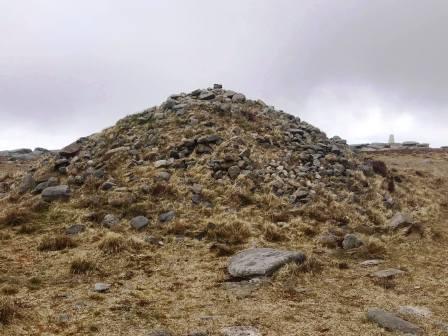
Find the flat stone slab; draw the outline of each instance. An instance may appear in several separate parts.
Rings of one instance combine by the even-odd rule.
[[[406,334],[415,335],[421,335],[423,330],[419,327],[407,321],[400,318],[394,314],[381,309],[375,308],[370,308],[367,313],[367,318],[372,322],[376,323],[381,327],[389,331],[394,331],[401,332]]]
[[[291,262],[301,263],[305,261],[306,257],[304,253],[300,251],[286,251],[267,248],[255,248],[242,251],[232,257],[229,262],[228,271],[231,276],[237,278],[246,278],[258,276],[268,276],[284,265]]]
[[[359,265],[363,267],[369,267],[378,265],[384,262],[383,260],[379,259],[372,259],[370,260],[366,260],[360,263]]]
[[[42,192],[41,195],[42,199],[48,202],[50,202],[56,200],[66,200],[70,198],[71,193],[70,188],[66,185],[60,185],[58,186],[54,186],[45,188]]]
[[[220,334],[223,336],[261,336],[261,333],[255,328],[247,326],[235,326],[233,327],[228,327],[221,329]]]
[[[392,268],[388,269],[382,270],[369,274],[373,277],[374,277],[382,279],[389,279],[393,278],[398,275],[401,275],[405,273],[404,271]]]

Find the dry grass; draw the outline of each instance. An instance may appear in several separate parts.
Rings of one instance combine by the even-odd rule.
[[[273,224],[266,224],[264,232],[264,236],[267,241],[273,242],[277,242],[286,240],[287,238],[284,232],[277,226]]]
[[[85,257],[77,257],[71,262],[70,269],[70,273],[73,274],[88,274],[94,272],[96,269],[96,265],[93,261],[88,259]]]
[[[6,285],[1,288],[1,293],[5,295],[13,295],[17,294],[19,290],[18,290],[17,286],[13,285]]]
[[[30,210],[23,208],[18,207],[20,208],[12,207],[14,208],[9,208],[3,211],[3,212],[0,217],[0,225],[9,226],[15,226],[26,223],[27,222],[32,218],[32,213]]]
[[[0,297],[0,324],[6,325],[7,324],[11,323],[14,317],[16,316],[18,309],[16,305],[13,300],[10,299],[5,297]]]
[[[251,235],[250,225],[248,222],[236,219],[230,219],[229,222],[218,221],[215,225],[215,223],[209,225],[209,230],[207,231],[207,235],[209,239],[230,244],[239,244],[243,243],[247,241]]]
[[[115,254],[121,252],[125,250],[127,246],[126,241],[121,235],[113,233],[108,233],[105,238],[104,237],[98,246],[100,250],[107,254]]]
[[[57,251],[76,247],[78,245],[77,244],[71,237],[62,235],[59,235],[55,236],[48,236],[43,238],[38,247],[38,250],[43,251]]]

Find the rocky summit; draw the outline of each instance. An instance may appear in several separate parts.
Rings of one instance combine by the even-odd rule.
[[[392,151],[356,153],[339,137],[328,138],[324,132],[300,119],[300,110],[290,114],[217,84],[210,88],[172,95],[159,105],[126,117],[101,132],[81,138],[58,151],[43,151],[31,156],[28,150],[6,154],[15,160],[0,161],[0,287],[3,294],[0,303],[0,329],[11,335],[28,335],[39,329],[45,335],[116,335],[127,333],[138,335],[285,335],[308,334],[380,335],[381,329],[422,332],[427,329],[436,334],[447,318],[441,308],[448,287],[439,278],[440,271],[426,271],[427,264],[443,266],[447,256],[442,246],[445,229],[436,225],[445,213],[445,152],[438,152],[430,169],[411,155],[427,155],[431,152],[397,154]],[[406,306],[432,310],[424,316],[434,322],[406,321],[392,314]]]

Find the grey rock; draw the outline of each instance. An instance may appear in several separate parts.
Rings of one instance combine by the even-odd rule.
[[[211,134],[213,135],[209,135],[198,138],[197,142],[200,144],[208,144],[220,142],[222,140],[221,137],[215,134]]]
[[[106,160],[110,158],[114,155],[118,153],[124,152],[128,152],[130,149],[130,147],[124,146],[120,147],[118,147],[110,150],[105,153],[104,155],[104,159]]]
[[[232,98],[232,102],[237,103],[243,103],[247,100],[246,99],[245,95],[244,95],[240,93],[235,93],[237,94],[234,94]]]
[[[58,183],[58,179],[55,177],[50,177],[47,181],[39,183],[33,190],[32,193],[35,194],[39,194],[46,188],[52,186],[56,186]]]
[[[367,260],[359,263],[360,266],[365,267],[369,267],[378,265],[384,262],[383,260],[379,259],[370,259],[372,260]]]
[[[75,224],[73,225],[72,225],[65,230],[65,233],[68,235],[76,235],[86,230],[86,226],[82,224]]]
[[[149,219],[144,216],[138,216],[131,219],[130,224],[134,229],[139,230],[140,230],[145,227],[149,224]]]
[[[393,331],[400,332],[412,335],[421,335],[423,330],[419,327],[407,321],[400,318],[394,314],[378,308],[370,308],[367,313],[367,318],[372,322],[377,324],[381,327],[389,331]]]
[[[26,174],[23,178],[18,188],[18,192],[21,194],[23,194],[33,189],[35,182],[32,174]]]
[[[215,89],[222,89],[223,88],[222,84],[214,84],[213,87]]]
[[[404,213],[398,212],[390,219],[389,224],[388,224],[390,228],[394,230],[414,224],[412,219],[409,215]]]
[[[323,233],[325,234],[321,234],[317,239],[318,242],[322,245],[328,248],[335,248],[339,246],[341,240],[342,239],[331,233]]]
[[[246,278],[258,276],[266,276],[270,275],[285,264],[292,262],[300,263],[304,262],[306,258],[303,252],[299,251],[289,251],[277,250],[269,248],[255,248],[242,251],[232,257],[229,262],[228,271],[231,276],[237,278]]]
[[[170,165],[170,161],[168,160],[159,160],[154,162],[154,167],[157,168],[168,167]]]
[[[170,173],[165,171],[160,171],[162,172],[157,172],[154,178],[155,180],[160,181],[167,181],[171,178],[171,174]]]
[[[159,215],[159,221],[162,222],[168,222],[175,218],[176,214],[175,211],[169,211],[164,213],[163,213]]]
[[[43,200],[49,202],[57,200],[67,200],[70,198],[71,192],[69,186],[65,185],[60,185],[58,186],[47,187],[42,191],[41,196]]]
[[[239,167],[235,165],[236,166],[232,166],[228,169],[228,173],[231,178],[237,178],[241,171]]]
[[[107,283],[98,282],[100,283],[95,283],[94,287],[94,291],[102,293],[109,291],[111,285]]]
[[[206,92],[202,92],[199,96],[199,99],[202,100],[211,100],[215,98],[215,94],[212,92],[204,91]]]
[[[352,234],[347,234],[342,242],[342,244],[343,248],[347,250],[357,248],[363,245],[363,241],[359,239],[356,235]]]
[[[113,182],[107,181],[103,183],[100,187],[100,189],[104,191],[110,190],[116,185]]]
[[[220,334],[223,336],[261,336],[261,334],[256,328],[248,326],[233,326],[231,327],[227,327],[220,330]]]
[[[120,222],[120,221],[115,215],[111,214],[106,214],[101,223],[104,227],[111,228],[119,224]]]
[[[199,144],[196,148],[196,153],[201,154],[208,154],[213,152],[213,149],[209,146],[203,144]]]
[[[81,148],[81,145],[80,144],[75,142],[65,147],[59,151],[60,156],[69,157],[75,156],[80,150]]]
[[[381,279],[391,279],[397,276],[397,275],[401,275],[405,273],[404,271],[392,268],[388,269],[382,270],[375,272],[371,273],[370,276]]]

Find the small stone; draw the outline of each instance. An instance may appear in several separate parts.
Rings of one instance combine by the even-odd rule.
[[[18,192],[21,194],[23,194],[33,189],[35,182],[32,174],[29,174],[25,175],[20,184],[18,188]]]
[[[212,92],[204,91],[206,92],[202,92],[199,96],[199,99],[202,100],[211,100],[215,98],[215,94]]]
[[[118,153],[127,152],[130,150],[130,147],[124,146],[122,147],[118,147],[110,150],[105,153],[103,158],[106,160],[107,160],[113,156],[114,155]]]
[[[389,223],[389,227],[394,230],[411,225],[414,223],[412,219],[409,215],[404,213],[398,212],[390,219]]]
[[[109,291],[111,285],[106,283],[103,283],[99,282],[101,283],[96,283],[94,286],[94,291],[102,293]]]
[[[111,228],[119,224],[120,220],[114,215],[112,214],[106,214],[101,224],[105,227],[110,228]]]
[[[232,166],[228,169],[228,173],[230,177],[230,178],[234,178],[238,177],[238,174],[239,176],[241,170],[240,169],[238,166]]]
[[[340,238],[335,235],[331,233],[325,233],[321,235],[317,238],[317,240],[318,242],[325,247],[330,248],[336,248],[338,247],[340,243],[342,238]]]
[[[228,327],[221,329],[220,334],[223,336],[261,336],[261,333],[255,328],[248,326],[234,326],[232,327]]]
[[[222,89],[223,88],[222,84],[214,84],[213,87],[215,89]]]
[[[359,239],[356,235],[352,234],[347,234],[342,242],[342,244],[343,248],[347,250],[357,248],[363,245],[363,241]]]
[[[191,188],[192,192],[196,194],[201,194],[202,192],[202,185],[195,183]]]
[[[389,331],[395,331],[405,333],[412,335],[421,335],[423,331],[419,327],[407,321],[400,318],[394,314],[381,309],[375,308],[370,308],[367,313],[367,318],[372,322],[376,323],[381,327]]]
[[[196,141],[200,144],[209,144],[213,143],[213,144],[221,141],[222,140],[221,137],[215,134],[211,134],[213,135],[209,135],[201,137]]]
[[[65,230],[65,233],[68,235],[76,235],[86,230],[86,226],[82,224],[75,224],[73,225],[72,225]]]
[[[175,211],[169,211],[164,213],[163,213],[159,215],[159,221],[165,223],[163,222],[168,222],[175,218]]]
[[[203,144],[199,144],[196,148],[196,153],[201,154],[208,154],[213,152],[213,149],[209,146]]]
[[[42,192],[41,195],[43,200],[49,202],[56,200],[66,200],[70,198],[71,193],[70,188],[66,185],[60,185],[58,186],[54,186],[45,188]]]
[[[401,270],[391,268],[389,269],[381,270],[370,274],[372,275],[370,276],[375,277],[381,279],[391,279],[398,275],[404,274],[405,272]]]
[[[167,160],[159,160],[154,162],[154,166],[155,168],[168,167],[169,165],[169,161]]]
[[[101,190],[106,191],[111,189],[116,185],[113,182],[107,181],[103,183],[100,188]]]
[[[155,176],[155,180],[160,181],[167,181],[171,178],[171,174],[170,173],[165,171],[160,171],[162,172],[157,172]]]
[[[371,260],[367,260],[362,262],[361,261],[359,265],[365,267],[375,266],[380,264],[384,262],[383,260],[377,259],[373,259]]]
[[[234,94],[232,98],[232,102],[237,103],[243,103],[247,100],[246,99],[245,95],[244,95],[240,93],[235,93],[237,94]]]
[[[134,229],[139,230],[140,230],[145,227],[149,224],[149,219],[144,216],[138,216],[131,219],[130,224]]]
[[[303,263],[306,258],[302,251],[289,251],[277,250],[269,248],[254,248],[242,251],[233,256],[230,260],[228,268],[228,271],[231,276],[235,278],[248,278],[258,276],[268,276],[284,265],[291,262],[299,263]]]

